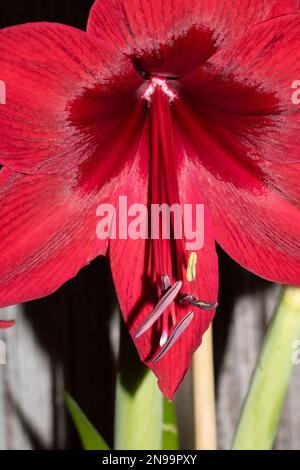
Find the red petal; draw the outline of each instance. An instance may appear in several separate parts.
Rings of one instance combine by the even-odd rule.
[[[280,195],[280,188],[270,188],[266,186],[260,194],[248,191],[244,191],[240,188],[224,184],[204,171],[199,171],[199,181],[206,184],[205,191],[206,197],[210,197],[210,206],[214,221],[217,241],[229,255],[245,268],[266,279],[280,283],[296,285],[300,285],[300,208],[294,206]],[[298,186],[300,181],[299,173]]]
[[[105,254],[108,243],[97,239],[96,232],[97,219],[96,214],[96,206],[110,194],[111,188],[101,193],[89,193],[78,187],[78,175],[74,172],[69,175],[27,175],[23,176],[3,168],[0,173],[0,200],[1,214],[0,237],[1,248],[0,269],[0,307],[33,299],[47,295],[54,291],[65,282],[76,275],[79,270],[99,255]]]
[[[270,163],[266,168],[267,177],[268,185],[276,191],[277,191],[280,196],[283,197],[296,207],[300,208],[300,164],[296,164],[284,165],[281,164],[277,165]]]
[[[275,0],[270,2],[269,1],[270,12],[268,15],[269,19],[288,14],[300,12],[300,1],[298,0]]]
[[[268,163],[262,167],[247,164],[242,146],[233,134],[225,133],[222,128],[209,124],[209,126],[195,118],[191,111],[184,111],[184,106],[177,106],[177,123],[183,124],[177,130],[190,163],[190,171],[197,175],[198,184],[209,204],[216,233],[216,239],[226,252],[247,269],[264,278],[281,283],[300,285],[300,184],[300,167],[295,165],[285,166]]]
[[[100,149],[96,149],[91,157],[77,168],[67,173],[47,175],[21,175],[5,168],[0,171],[0,248],[1,252],[0,267],[0,306],[29,300],[47,295],[55,290],[66,281],[77,274],[82,267],[99,255],[105,254],[108,243],[107,239],[100,242],[96,234],[99,221],[97,210],[100,204],[116,204],[116,199],[121,189],[128,181],[128,175],[137,151],[137,146],[144,119],[146,105],[141,99],[139,105],[134,107],[128,115],[117,135],[109,136]],[[84,114],[85,108],[78,111]],[[91,101],[91,107],[97,105]]]
[[[297,0],[164,0],[97,0],[92,8],[88,24],[88,32],[108,42],[115,44],[122,50],[136,58],[140,58],[142,67],[148,72],[158,72],[181,76],[197,66],[210,56],[223,45],[231,41],[254,24],[278,16],[299,11],[299,4]]]
[[[288,15],[257,25],[240,39],[218,53],[203,66],[182,81],[182,96],[186,103],[209,122],[219,127],[222,133],[226,133],[244,147],[244,155],[250,164],[251,160],[260,161],[266,160],[286,163],[300,161],[299,153],[300,137],[300,119],[299,106],[294,103],[292,98],[295,91],[293,84],[300,75],[300,15]]]
[[[191,364],[192,354],[200,344],[203,334],[208,327],[214,315],[214,311],[204,311],[195,307],[195,313],[192,322],[163,358],[156,362],[152,362],[159,345],[161,330],[159,322],[138,339],[134,338],[137,331],[151,313],[157,301],[157,287],[153,285],[151,272],[152,268],[151,245],[150,241],[126,239],[110,241],[110,257],[113,276],[120,305],[126,324],[134,340],[142,361],[153,370],[158,379],[160,388],[168,399],[172,399],[186,372]],[[205,244],[203,249],[198,251],[198,274],[194,287],[199,298],[212,303],[216,302],[218,286],[218,270],[213,231],[208,210],[206,205],[205,232]],[[146,127],[140,144],[139,153],[141,159],[135,163],[131,173],[135,175],[134,184],[127,185],[124,195],[128,197],[128,208],[133,202],[148,205],[149,170],[147,166],[149,161],[149,141],[148,128]],[[182,203],[196,203],[200,204],[204,202],[199,191],[199,186],[194,174],[189,172],[185,165],[178,176],[180,187],[180,199]],[[183,291],[191,288],[190,284],[184,279]],[[192,306],[188,306],[177,320],[181,320]]]
[[[15,320],[0,320],[0,329],[8,329],[12,327],[16,324]]]
[[[1,53],[0,62],[1,80],[5,81],[7,93],[6,105],[0,105],[0,128],[1,142],[0,163],[22,173],[53,173],[71,169],[89,157],[122,129],[125,118],[132,107],[135,97],[136,88],[141,81],[130,62],[114,48],[88,37],[86,33],[64,25],[43,23],[36,23],[12,27],[0,31]]]

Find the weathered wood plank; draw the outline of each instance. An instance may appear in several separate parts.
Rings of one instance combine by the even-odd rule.
[[[109,441],[112,437],[114,362],[109,330],[111,314],[116,306],[107,264],[102,260],[85,270],[58,293],[48,299],[8,310],[14,314],[18,309],[18,326],[13,330],[1,334],[6,338],[8,347],[8,364],[0,368],[0,408],[2,418],[0,424],[0,448],[72,448],[78,445],[77,437],[65,417],[63,399],[64,388],[70,390]],[[227,271],[221,286],[221,304],[215,324],[215,355],[217,378],[217,399],[219,446],[223,449],[228,449],[231,443],[238,416],[261,345],[267,321],[270,317],[278,296],[278,288],[255,278],[227,260],[223,268]],[[300,410],[298,399],[300,368],[296,367],[278,436],[276,449],[300,449]],[[193,448],[192,401],[191,379],[187,378],[177,397],[177,404],[181,434],[182,447],[186,449]]]
[[[40,448],[51,447],[53,432],[51,391],[52,393],[51,359],[36,340],[35,334],[30,324],[22,313],[23,307],[19,306],[8,309],[10,313],[16,315],[18,310],[18,327],[5,333],[5,339],[7,346],[7,364],[1,367],[2,397],[5,425],[2,429],[2,447],[10,449],[29,449],[34,446]]]
[[[83,270],[76,279],[71,281],[57,293],[46,299],[10,309],[17,317],[17,326],[12,330],[1,334],[7,340],[7,364],[0,369],[0,408],[2,412],[0,424],[1,447],[6,449],[51,448],[75,448],[79,446],[78,440],[72,424],[66,420],[64,402],[64,392],[67,388],[91,418],[108,442],[112,439],[115,368],[115,361],[111,346],[109,325],[116,304],[108,266],[105,259],[100,259],[88,268]],[[3,317],[7,312],[3,308],[0,313]]]

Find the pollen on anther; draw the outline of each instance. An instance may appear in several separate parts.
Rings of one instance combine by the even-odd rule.
[[[196,252],[192,252],[189,257],[187,271],[187,280],[190,282],[192,282],[196,280],[196,272],[197,258],[197,254]]]

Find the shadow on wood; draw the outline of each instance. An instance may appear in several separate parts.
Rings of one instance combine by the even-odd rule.
[[[110,333],[109,327],[113,311],[116,307],[116,301],[108,263],[104,258],[99,258],[90,266],[82,270],[76,278],[70,281],[56,293],[44,299],[29,303],[24,306],[26,316],[32,326],[38,341],[50,357],[52,366],[53,400],[53,408],[56,440],[53,447],[61,447],[63,438],[60,434],[60,425],[64,411],[63,396],[64,388],[69,391],[107,441],[112,444],[113,409],[114,403],[115,363],[111,348]],[[66,441],[67,447],[74,447],[74,436],[69,431],[74,428],[71,424]]]

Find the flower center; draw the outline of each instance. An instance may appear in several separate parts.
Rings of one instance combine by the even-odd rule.
[[[143,98],[150,103],[151,103],[152,97],[154,94],[157,88],[160,88],[163,93],[168,97],[169,101],[169,103],[172,103],[177,96],[176,94],[170,87],[165,79],[157,77],[152,77],[142,97]]]

